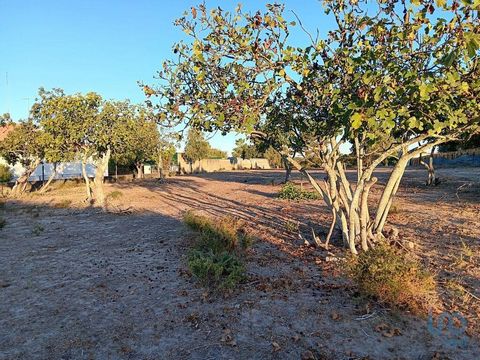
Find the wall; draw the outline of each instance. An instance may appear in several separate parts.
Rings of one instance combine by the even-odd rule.
[[[191,164],[185,161],[181,153],[177,155],[178,160],[179,172],[188,174],[195,173],[223,171],[259,169],[269,169],[271,168],[267,159],[257,158],[259,159],[231,159],[233,160],[225,159],[206,159],[198,160]]]
[[[57,167],[58,171],[55,180],[66,179],[82,178],[81,162],[77,161],[78,162],[67,162],[58,164]],[[54,164],[50,163],[46,163],[44,164],[40,164],[35,170],[30,177],[28,181],[40,181],[47,180],[54,170]],[[14,179],[18,178],[25,170],[21,164],[18,163],[10,167],[14,175]],[[92,162],[88,162],[86,166],[86,170],[89,177],[94,177],[96,167]],[[0,163],[6,164],[5,160],[0,157]],[[105,173],[105,176],[108,176],[108,168]]]
[[[433,153],[433,160],[434,166],[439,167],[449,167],[472,166],[480,166],[480,148],[475,148],[473,149],[461,150],[453,152],[437,153]],[[415,158],[410,161],[409,166],[421,166],[419,163],[419,158]],[[423,154],[423,161],[428,163],[429,159],[429,154]]]

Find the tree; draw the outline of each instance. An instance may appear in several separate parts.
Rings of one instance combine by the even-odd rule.
[[[431,1],[415,1],[409,4],[398,0],[382,0],[367,8],[366,1],[324,1],[326,12],[335,18],[337,25],[323,40],[313,39],[309,47],[301,48],[288,45],[289,25],[283,17],[283,6],[267,5],[266,11],[253,14],[244,13],[239,6],[232,15],[218,8],[208,12],[203,4],[176,22],[192,40],[175,45],[176,61],[166,61],[159,74],[160,82],[155,88],[144,87],[147,96],[158,95],[160,101],[154,105],[158,112],[160,121],[170,126],[183,122],[208,131],[239,131],[261,139],[269,139],[270,134],[261,131],[265,116],[276,106],[282,106],[288,99],[295,105],[291,135],[307,158],[317,157],[327,176],[326,181],[317,181],[290,153],[287,144],[278,149],[292,166],[304,174],[332,211],[332,223],[327,242],[335,224],[352,253],[368,249],[383,238],[383,231],[389,210],[409,160],[435,146],[479,131],[480,118],[478,102],[480,87],[478,59],[480,39],[480,19],[473,15],[479,4],[459,3],[455,0],[436,2],[437,10]],[[372,213],[369,191],[378,179],[372,175],[378,165],[395,155],[398,159]],[[347,179],[340,151],[341,145],[352,143],[358,175],[353,182]],[[390,141],[387,147],[375,145],[386,140]]]
[[[270,145],[264,153],[264,157],[269,161],[270,166],[275,168],[279,168],[283,165],[282,160],[280,153],[271,146]],[[288,181],[288,178],[285,180]]]
[[[184,153],[187,161],[191,163],[195,161],[207,158],[209,154],[210,150],[210,145],[206,139],[201,131],[194,128],[191,128],[188,132],[187,139],[185,147],[185,151]]]
[[[208,154],[207,158],[212,159],[225,159],[227,158],[227,154],[226,152],[219,149],[214,148],[210,148]]]
[[[17,194],[25,192],[29,178],[41,162],[44,157],[44,146],[45,136],[44,132],[30,120],[20,122],[15,126],[13,130],[8,133],[4,140],[0,142],[0,154],[9,164],[13,165],[19,162],[25,169],[24,173],[18,177],[13,188],[13,193]]]
[[[170,140],[169,136],[164,134],[164,135],[160,137],[160,141],[158,145],[157,154],[157,161],[158,172],[159,177],[163,176],[161,172],[165,170],[168,172],[175,156],[177,152],[174,143]]]
[[[246,140],[242,138],[235,140],[235,147],[232,152],[232,155],[237,158],[246,159],[256,158],[261,157],[263,156],[263,152],[259,150],[255,144],[251,144],[246,141]]]
[[[45,160],[54,163],[54,171],[51,177],[42,189],[44,192],[58,170],[57,163],[79,159],[82,164],[82,174],[85,180],[87,199],[88,203],[93,201],[91,184],[86,169],[87,163],[92,154],[92,147],[89,140],[95,131],[95,126],[102,102],[102,98],[96,93],[66,95],[62,89],[53,89],[48,91],[41,87],[38,92],[39,97],[34,104],[31,111],[32,117],[38,126],[44,130],[47,138],[47,146],[45,150]]]
[[[127,104],[128,110],[132,117],[123,122],[119,122],[118,127],[116,130],[118,139],[113,159],[117,162],[123,165],[128,165],[133,164],[137,170],[137,178],[144,178],[143,170],[144,164],[149,161],[156,161],[159,147],[160,138],[160,134],[158,130],[157,125],[150,111],[143,106],[133,105]]]

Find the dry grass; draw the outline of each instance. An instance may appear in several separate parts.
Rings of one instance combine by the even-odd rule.
[[[423,269],[419,263],[413,259],[406,253],[387,245],[381,245],[362,253],[356,257],[350,258],[346,267],[348,276],[353,280],[362,294],[376,299],[381,303],[395,308],[406,309],[417,315],[425,315],[437,303],[436,284],[433,275]]]

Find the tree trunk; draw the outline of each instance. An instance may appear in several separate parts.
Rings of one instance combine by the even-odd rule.
[[[438,184],[438,180],[436,179],[435,170],[433,162],[433,156],[435,149],[435,145],[434,148],[433,146],[429,155],[429,160],[427,165],[427,163],[423,161],[422,155],[420,155],[419,162],[420,164],[424,165],[427,170],[428,174],[428,179],[427,177],[426,184],[427,186],[436,185]]]
[[[137,172],[137,178],[139,179],[143,179],[144,177],[143,167],[143,163],[139,163],[139,165],[137,162],[136,166]]]
[[[287,183],[289,180],[291,174],[292,168],[292,167],[288,161],[285,157],[282,157],[282,160],[284,164],[285,170],[286,171],[284,183]]]
[[[55,163],[54,166],[54,170],[50,176],[48,180],[42,187],[39,191],[41,193],[47,192],[46,191],[55,177],[58,173],[60,171],[63,171],[64,166],[63,163],[60,165],[60,170],[57,167],[57,163]]]
[[[94,180],[95,189],[94,194],[94,198],[97,205],[102,208],[105,212],[107,209],[106,199],[104,189],[104,178],[105,170],[107,169],[111,153],[111,149],[107,149],[107,150],[102,156],[96,163],[96,168]]]
[[[41,161],[39,158],[38,160],[36,160],[32,163],[30,165],[21,176],[17,179],[12,191],[13,194],[20,194],[24,193],[28,184],[28,180],[31,175],[35,170],[37,168]]]
[[[82,175],[85,181],[86,191],[87,198],[86,200],[91,204],[93,200],[92,193],[92,191],[89,178],[87,173],[86,166],[86,160],[87,162],[86,156],[85,156],[82,161]]]
[[[378,204],[373,227],[373,232],[375,235],[379,235],[382,233],[384,225],[394,197],[398,189],[401,180],[405,171],[409,158],[410,157],[400,157],[391,174],[388,180]]]

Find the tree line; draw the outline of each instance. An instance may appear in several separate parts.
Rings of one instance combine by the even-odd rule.
[[[28,119],[14,123],[8,115],[3,116],[3,125],[12,125],[13,129],[0,144],[0,154],[11,166],[19,162],[26,170],[17,178],[13,189],[13,193],[21,193],[26,190],[29,178],[42,161],[54,163],[54,170],[46,183],[40,191],[45,191],[47,187],[65,162],[77,161],[81,162],[82,173],[85,183],[86,201],[105,208],[104,175],[111,160],[119,164],[136,166],[138,177],[143,176],[143,165],[147,162],[155,162],[161,166],[170,162],[175,152],[175,148],[169,138],[160,134],[154,113],[147,106],[132,104],[128,100],[120,101],[103,100],[101,96],[93,92],[85,94],[67,94],[61,89],[46,90],[40,87],[37,100],[33,105]],[[91,161],[95,166],[95,175],[92,182],[87,173],[87,165]]]

